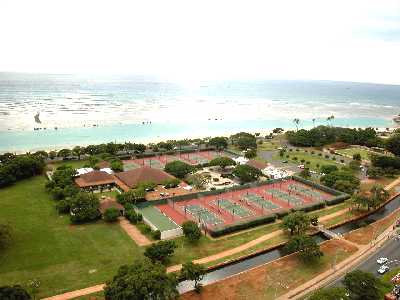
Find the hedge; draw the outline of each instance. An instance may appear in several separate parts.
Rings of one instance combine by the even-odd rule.
[[[320,202],[307,204],[294,208],[293,211],[301,211],[308,212],[320,209],[325,207],[326,203],[323,201]]]
[[[278,215],[274,214],[270,214],[268,215],[267,215],[256,217],[250,220],[249,219],[240,221],[236,223],[228,225],[222,225],[214,227],[215,228],[208,229],[209,234],[213,237],[217,237],[236,231],[253,227],[263,224],[271,223],[275,221]]]
[[[325,200],[326,204],[327,205],[329,206],[337,204],[343,202],[351,197],[349,196],[351,195],[346,194],[342,194],[344,195],[341,195],[331,199]]]

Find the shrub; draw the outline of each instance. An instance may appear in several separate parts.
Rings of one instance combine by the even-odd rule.
[[[153,238],[153,239],[158,240],[162,239],[161,238],[161,234],[160,230],[156,230],[151,233],[151,234]]]
[[[201,231],[196,223],[192,221],[187,221],[182,224],[182,229],[185,236],[190,242],[196,242],[200,239],[201,235]]]
[[[319,155],[321,158],[322,154],[323,153],[318,153],[318,157]]]
[[[167,240],[169,241],[161,241],[150,246],[145,249],[144,255],[149,258],[154,262],[158,261],[162,263],[166,263],[171,256],[173,255],[174,251],[177,247],[174,241],[173,241]]]
[[[61,200],[57,202],[56,206],[56,210],[57,210],[59,214],[66,214],[70,212],[70,204],[68,200]]]
[[[174,176],[179,178],[183,178],[188,174],[193,171],[193,167],[190,165],[181,161],[174,161],[167,163],[165,166],[165,171],[170,174],[174,175]]]
[[[293,157],[293,160],[296,161],[299,159],[297,157]]]
[[[179,185],[180,181],[180,180],[176,178],[171,178],[173,179],[166,180],[163,184],[166,189],[173,188],[177,187]]]
[[[117,221],[117,220],[119,216],[119,210],[116,208],[109,208],[107,209],[106,209],[103,215],[104,220],[107,222],[113,222]]]

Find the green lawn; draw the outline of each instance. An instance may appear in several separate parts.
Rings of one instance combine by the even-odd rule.
[[[80,168],[84,166],[84,165],[88,163],[88,160],[73,160],[69,161],[60,161],[48,163],[48,165],[51,169],[54,166],[56,168],[63,165],[67,165],[71,166],[75,168]]]
[[[137,257],[141,256],[142,251],[120,228],[117,224],[110,225],[100,221],[94,224],[87,225],[71,226],[68,216],[58,216],[54,208],[54,204],[44,189],[45,177],[36,177],[18,183],[12,187],[0,189],[0,222],[8,222],[14,229],[14,239],[10,247],[0,253],[0,285],[13,284],[24,284],[30,279],[37,279],[41,282],[40,297],[53,295],[101,283],[113,276],[120,265],[128,263]]]
[[[358,153],[360,154],[362,159],[365,160],[370,160],[370,154],[375,153],[368,150],[361,148],[349,148],[345,149],[341,149],[336,151],[337,152],[344,155],[349,155],[347,156],[353,157],[354,154]]]
[[[294,163],[301,164],[301,160],[309,161],[311,165],[309,165],[311,170],[318,170],[317,165],[318,164],[320,165],[318,166],[327,165],[331,165],[342,166],[342,165],[339,160],[334,161],[331,157],[334,155],[328,154],[322,154],[322,157],[317,154],[321,152],[315,152],[315,154],[311,154],[310,152],[298,151],[293,151],[291,152],[286,152],[284,157],[283,158],[279,156],[279,154],[275,155],[274,159],[279,160],[287,159]],[[325,155],[329,155],[330,157],[329,159],[325,158]],[[292,158],[297,157],[297,161],[296,161]],[[289,158],[287,158],[287,155],[289,155]]]

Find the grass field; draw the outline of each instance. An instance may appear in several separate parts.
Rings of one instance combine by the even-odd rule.
[[[335,151],[341,154],[350,156],[351,158],[354,154],[358,153],[360,154],[362,159],[365,160],[370,160],[370,154],[375,152],[373,152],[369,151],[363,148],[349,148],[345,149],[342,149]]]
[[[298,151],[293,151],[291,152],[286,152],[285,156],[282,158],[277,153],[274,157],[274,159],[278,160],[282,160],[286,159],[289,160],[294,163],[301,164],[301,160],[309,161],[310,165],[309,166],[311,170],[318,170],[317,164],[318,165],[320,166],[325,165],[335,165],[339,167],[341,165],[339,160],[335,161],[330,158],[330,159],[325,158],[323,153],[323,156],[318,156],[318,153],[312,154],[308,152],[301,151],[297,152]],[[297,157],[297,161],[294,160],[294,157]],[[331,158],[332,156],[333,155],[328,154]],[[289,158],[285,157],[289,154]]]
[[[107,224],[101,221],[88,225],[71,226],[67,216],[59,217],[54,208],[54,204],[44,189],[45,177],[36,177],[18,183],[12,187],[0,189],[0,222],[8,222],[14,229],[14,239],[10,247],[0,253],[0,286],[8,284],[24,284],[31,279],[38,279],[41,283],[39,296],[43,297],[81,288],[104,282],[112,277],[120,266],[130,262],[135,258],[141,255],[142,251],[120,228],[118,224]]]

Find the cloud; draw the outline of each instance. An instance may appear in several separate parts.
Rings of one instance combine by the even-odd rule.
[[[3,45],[0,49],[0,70],[42,72],[89,72],[145,74],[180,80],[277,78],[282,79],[324,79],[400,83],[400,79],[395,72],[400,66],[398,57],[400,42],[398,38],[400,7],[400,1],[274,1],[175,1],[149,1],[39,0],[3,0],[0,4],[0,33]]]

